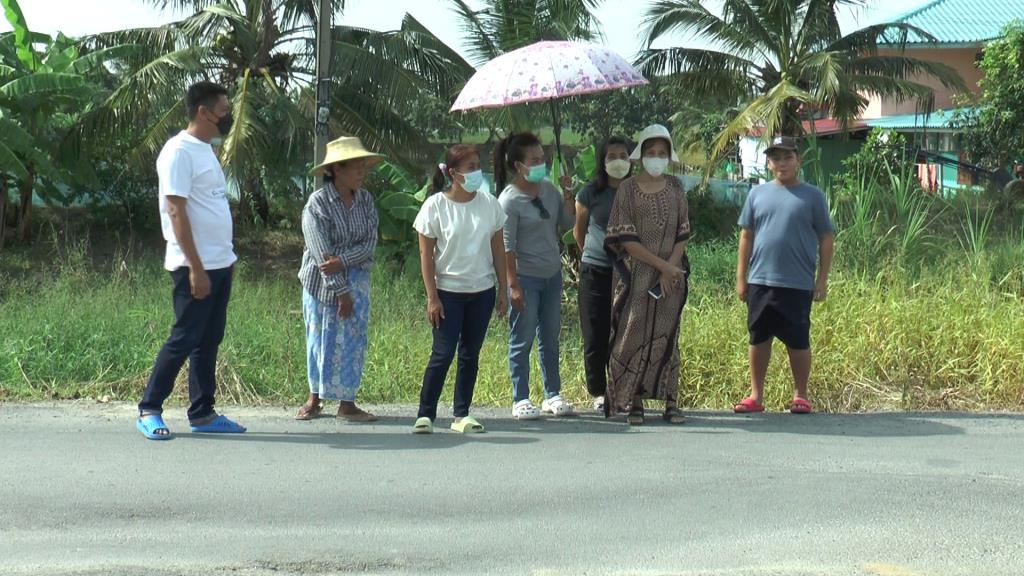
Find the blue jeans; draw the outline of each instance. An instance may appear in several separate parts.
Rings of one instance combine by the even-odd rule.
[[[478,293],[457,293],[437,290],[446,316],[440,321],[440,327],[433,330],[433,342],[432,353],[424,374],[418,416],[436,419],[437,407],[449,368],[458,350],[458,362],[454,394],[454,417],[468,417],[479,368],[479,356],[494,309],[496,297],[496,290],[492,288]]]
[[[513,308],[510,313],[511,334],[509,344],[509,360],[514,402],[530,399],[530,355],[535,333],[537,337],[541,371],[546,399],[560,394],[561,384],[559,370],[560,305],[562,290],[562,277],[560,272],[547,279],[519,275],[518,280],[524,294],[525,308],[521,313]]]

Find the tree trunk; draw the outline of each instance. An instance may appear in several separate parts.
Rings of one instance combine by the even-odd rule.
[[[7,219],[6,214],[6,210],[8,202],[8,184],[7,175],[0,173],[0,251],[2,251],[4,247],[6,231],[6,223]]]
[[[256,213],[263,225],[269,225],[270,221],[270,215],[269,200],[259,180],[256,180],[256,187],[254,190],[256,206]]]
[[[34,178],[35,176],[32,166],[28,165],[28,177],[21,183],[20,192],[20,203],[18,214],[17,235],[19,239],[25,242],[30,242],[32,233],[31,226],[31,217],[33,201]]]
[[[248,222],[254,222],[258,220],[265,225],[269,223],[269,203],[258,176],[248,180],[248,185],[244,187],[240,194],[240,202],[241,214],[244,220]]]

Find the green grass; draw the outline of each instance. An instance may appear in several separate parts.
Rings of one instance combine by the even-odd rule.
[[[985,258],[970,259],[954,254],[908,272],[897,260],[873,268],[855,265],[855,258],[840,258],[828,302],[815,306],[813,335],[816,356],[811,395],[820,408],[837,411],[889,409],[1024,409],[1024,307],[1023,243],[995,246]],[[5,252],[0,258],[0,400],[91,398],[136,400],[171,322],[170,283],[157,254],[96,256],[81,242],[69,248]],[[300,288],[294,274],[295,252],[259,248],[242,256],[219,366],[221,402],[295,404],[307,393]],[[735,248],[731,242],[694,246],[690,252],[694,273],[680,339],[682,403],[688,407],[725,409],[744,395],[747,384],[745,309],[732,293]],[[369,351],[360,401],[416,403],[431,341],[416,261],[412,256],[403,268],[388,259],[374,270]],[[507,323],[494,321],[483,349],[475,402],[486,405],[508,405]],[[575,293],[570,289],[563,307],[562,374],[566,395],[577,403],[586,401]],[[784,350],[776,348],[767,394],[769,408],[781,408],[792,394]],[[540,390],[539,374],[533,370],[533,390]],[[176,398],[182,401],[184,374]]]

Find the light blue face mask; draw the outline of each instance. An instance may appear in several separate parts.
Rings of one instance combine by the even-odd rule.
[[[547,175],[547,168],[546,164],[540,164],[528,168],[528,172],[524,179],[531,183],[538,183],[544,180]]]
[[[479,190],[482,185],[484,180],[482,170],[475,171],[463,174],[464,182],[460,185],[466,192],[475,192]]]

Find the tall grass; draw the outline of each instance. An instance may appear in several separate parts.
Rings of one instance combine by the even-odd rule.
[[[954,239],[945,243],[946,255],[909,273],[896,258],[880,258],[884,264],[840,266],[833,277],[829,301],[815,306],[813,336],[817,358],[811,391],[820,408],[839,411],[902,408],[1024,408],[1024,310],[1022,294],[1024,244],[1018,235],[1009,241],[989,241],[985,260],[970,261]],[[171,322],[170,284],[157,253],[117,254],[105,262],[90,261],[83,242],[65,248],[60,260],[5,252],[0,307],[0,399],[103,398],[134,400],[138,397]],[[292,269],[243,259],[238,272],[220,364],[221,402],[295,404],[306,394],[304,341],[299,285]],[[689,407],[724,409],[743,396],[747,385],[745,309],[733,293],[735,241],[723,240],[692,247],[691,299],[685,311],[680,341],[682,401]],[[369,353],[361,397],[362,401],[415,403],[431,342],[415,260],[390,259],[374,269]],[[484,345],[476,403],[507,406],[511,397],[507,359],[508,324],[495,320]],[[580,334],[574,294],[567,294],[563,308],[561,371],[566,395],[578,402],[586,402]],[[767,401],[774,409],[783,406],[791,393],[783,349],[770,370]],[[539,373],[533,369],[534,391],[540,391]],[[852,249],[841,241],[839,254]]]

